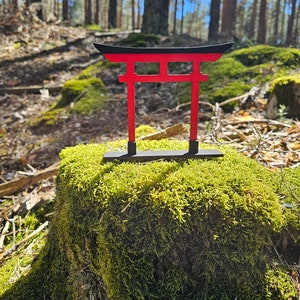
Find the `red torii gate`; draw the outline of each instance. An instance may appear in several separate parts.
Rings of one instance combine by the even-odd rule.
[[[223,156],[222,153],[216,150],[199,150],[197,137],[198,125],[198,115],[199,83],[208,80],[208,75],[200,73],[200,63],[205,62],[213,62],[219,59],[225,51],[231,47],[234,43],[229,43],[207,46],[171,48],[167,47],[163,48],[156,47],[150,48],[140,48],[113,46],[95,43],[94,45],[104,56],[108,61],[115,62],[126,63],[127,67],[125,74],[118,77],[120,82],[127,82],[128,112],[128,153],[113,152],[105,154],[104,159],[107,160],[119,159],[124,160],[137,159],[172,158],[176,157],[199,158],[203,158]],[[135,134],[135,82],[192,82],[191,108],[189,148],[188,152],[180,151],[147,151],[137,153],[136,149]],[[169,74],[168,65],[171,62],[192,62],[192,71],[188,74]],[[135,63],[159,63],[160,69],[158,74],[135,74]]]

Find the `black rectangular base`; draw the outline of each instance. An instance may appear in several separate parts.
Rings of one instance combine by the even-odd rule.
[[[199,149],[197,153],[193,153],[182,150],[176,150],[172,151],[140,151],[133,155],[131,155],[125,152],[108,152],[104,154],[103,160],[106,161],[120,160],[121,161],[133,161],[137,160],[144,161],[148,161],[160,159],[167,160],[195,159],[205,159],[224,156],[224,154],[217,150],[200,150]]]

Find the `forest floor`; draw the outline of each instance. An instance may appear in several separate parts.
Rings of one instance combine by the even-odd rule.
[[[29,23],[23,23],[18,18],[7,25],[3,20],[0,24],[0,30],[10,30],[8,34],[0,34],[0,200],[2,204],[0,212],[0,233],[4,234],[5,221],[24,211],[24,203],[26,212],[43,200],[53,200],[55,193],[55,176],[59,159],[59,153],[63,148],[82,143],[101,143],[127,137],[126,93],[124,85],[117,82],[117,75],[111,70],[107,70],[102,79],[109,93],[109,99],[104,109],[92,115],[66,115],[59,126],[32,129],[28,124],[29,120],[48,110],[49,106],[57,101],[61,87],[66,80],[73,78],[89,64],[101,58],[91,42],[109,43],[125,37],[127,35],[106,33],[101,35],[80,27],[73,27],[44,23],[34,18]],[[265,108],[267,100],[258,96],[252,97],[250,92],[245,95],[239,95],[234,99],[228,99],[238,103],[237,109],[232,113],[223,113],[222,108],[223,102],[214,106],[200,102],[199,141],[217,145],[221,143],[231,145],[240,152],[258,161],[274,171],[284,167],[300,166],[300,125],[298,121],[285,119],[273,120],[266,119]],[[189,124],[189,105],[181,104],[172,109],[167,106],[171,101],[175,83],[165,84],[139,85],[136,92],[138,101],[137,116],[137,124],[148,124],[161,131],[180,123]],[[0,239],[0,264],[5,252],[3,239]],[[182,130],[178,138],[186,137],[187,133]],[[37,180],[21,181],[25,178],[33,178],[35,175]],[[188,47],[191,40],[185,39]]]

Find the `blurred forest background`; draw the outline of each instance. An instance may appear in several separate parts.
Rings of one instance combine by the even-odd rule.
[[[35,11],[38,17],[44,21],[54,23],[63,22],[72,25],[86,25],[98,27],[100,31],[115,30],[127,30],[166,35],[185,34],[207,41],[215,41],[219,42],[231,40],[240,41],[249,45],[256,43],[298,47],[300,43],[300,0],[254,0],[250,1],[244,0],[182,0],[43,0],[39,1],[25,0],[0,0],[0,31],[4,34],[8,34],[13,31],[20,30],[19,18],[14,23],[14,17],[21,11],[26,10]]]

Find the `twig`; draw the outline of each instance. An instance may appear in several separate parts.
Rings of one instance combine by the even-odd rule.
[[[0,261],[2,261],[4,257],[8,256],[9,255],[18,249],[18,247],[25,243],[36,235],[40,233],[45,227],[47,227],[49,222],[47,221],[46,221],[38,228],[26,237],[14,245],[9,249],[5,251],[1,254],[0,255]]]
[[[7,220],[1,233],[0,240],[0,251],[3,247],[4,242],[6,235],[4,234],[8,231],[10,223],[10,222]]]
[[[244,98],[249,96],[249,93],[246,93],[246,94],[232,98],[226,100],[220,103],[219,104],[220,107],[224,106],[232,102],[236,102],[241,100],[244,99]]]
[[[34,175],[14,180],[0,184],[0,197],[11,195],[16,193],[24,189],[29,185],[33,185],[38,183],[40,180],[48,178],[53,176],[57,174],[58,166],[59,166],[59,162],[54,164],[48,168],[45,169],[37,172]]]

